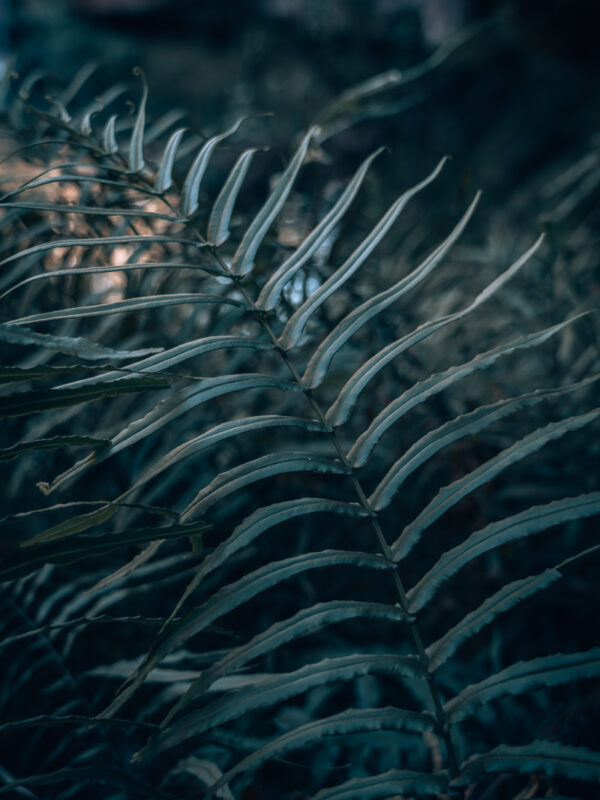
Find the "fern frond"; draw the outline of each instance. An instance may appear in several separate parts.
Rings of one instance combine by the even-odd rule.
[[[436,564],[426,574],[408,593],[411,613],[414,613],[424,607],[443,584],[466,564],[480,555],[513,540],[537,534],[551,527],[567,521],[579,519],[597,514],[600,510],[600,492],[593,493],[552,502],[546,505],[534,506],[516,515],[491,524],[470,536],[466,541],[443,554]]]
[[[479,683],[469,686],[445,705],[446,714],[451,722],[458,722],[473,714],[486,703],[505,696],[518,694],[542,687],[557,685],[568,682],[597,676],[600,671],[600,648],[595,648],[586,652],[570,654],[556,654],[514,664]]]

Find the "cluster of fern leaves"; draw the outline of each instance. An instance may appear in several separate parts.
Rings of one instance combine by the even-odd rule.
[[[598,331],[593,313],[576,309],[566,318],[513,335],[448,362],[444,336],[485,308],[491,316],[508,283],[543,251],[543,236],[457,309],[396,330],[398,303],[412,304],[462,234],[479,203],[477,194],[433,250],[384,289],[362,291],[355,276],[411,202],[434,189],[445,159],[404,190],[368,231],[357,236],[349,223],[378,152],[368,155],[308,229],[286,246],[273,235],[321,141],[318,126],[305,133],[258,207],[249,212],[243,189],[261,151],[238,148],[240,122],[207,140],[177,125],[176,114],[146,123],[146,88],[133,116],[110,113],[128,87],[114,86],[91,105],[77,100],[89,74],[84,70],[52,101],[31,99],[46,78],[37,72],[22,82],[7,112],[11,128],[33,127],[33,139],[2,164],[1,361],[5,514],[2,523],[2,700],[0,794],[18,797],[282,797],[296,787],[319,800],[391,797],[553,797],[600,782],[600,755],[572,724],[564,738],[542,720],[550,697],[580,709],[600,668],[600,647],[547,649],[532,612],[563,592],[563,576],[600,547],[592,538],[600,503],[597,481],[530,506],[530,497],[496,519],[493,496],[487,513],[469,515],[469,498],[519,469],[520,462],[564,439],[593,460],[592,432],[598,430],[597,372],[536,389],[529,386],[436,422],[428,404],[525,351],[552,349],[574,330]],[[534,645],[507,662],[490,652],[505,617]],[[484,436],[487,457],[463,471],[439,470],[458,445]],[[215,192],[205,188],[219,146],[238,154]],[[409,353],[430,343],[447,363],[420,374]],[[534,425],[510,441],[516,414]],[[535,536],[537,560],[528,560],[527,538]]]

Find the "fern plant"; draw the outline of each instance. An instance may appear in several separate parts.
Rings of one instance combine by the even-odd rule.
[[[204,190],[218,146],[233,142],[242,122],[204,141],[169,116],[146,123],[147,88],[133,117],[109,113],[126,88],[113,87],[98,101],[69,112],[89,75],[87,70],[47,107],[31,98],[43,75],[26,78],[9,116],[17,127],[27,111],[37,127],[33,142],[13,154],[26,178],[4,171],[1,340],[4,348],[2,415],[12,421],[0,457],[14,468],[5,481],[16,502],[3,521],[3,650],[14,664],[5,677],[5,751],[21,755],[2,764],[3,794],[64,797],[112,797],[279,797],[296,783],[319,800],[403,796],[485,798],[503,790],[496,774],[522,775],[510,797],[556,796],[556,790],[581,791],[600,780],[600,754],[585,742],[536,735],[522,696],[599,675],[600,648],[543,652],[502,666],[471,642],[502,625],[502,616],[529,607],[539,592],[559,592],[563,572],[596,550],[584,522],[600,512],[600,491],[577,491],[473,526],[462,517],[457,531],[442,522],[471,497],[532,454],[570,434],[596,430],[600,410],[591,403],[599,374],[495,399],[432,424],[424,404],[513,354],[541,347],[594,320],[584,311],[502,341],[423,375],[405,358],[414,348],[492,303],[542,248],[543,236],[458,310],[437,315],[383,341],[377,325],[437,271],[475,212],[478,194],[432,252],[383,290],[360,294],[352,280],[412,200],[432,189],[446,159],[398,197],[370,230],[357,238],[348,225],[378,151],[368,156],[319,218],[289,248],[273,232],[321,139],[318,126],[303,135],[257,211],[238,210],[258,148],[242,150],[215,192]],[[524,555],[524,540],[567,523],[570,552],[561,561],[501,582],[483,599],[468,588],[486,553]],[[531,409],[556,401],[563,414],[508,443],[503,435],[492,456],[434,489],[427,466],[442,463],[452,447],[519,415],[540,422]],[[428,479],[423,501],[414,479],[423,469]],[[507,716],[524,732],[515,736]]]

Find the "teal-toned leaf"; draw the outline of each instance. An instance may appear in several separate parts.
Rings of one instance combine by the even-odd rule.
[[[0,418],[26,415],[58,408],[73,406],[103,397],[107,397],[169,387],[170,383],[169,379],[161,376],[149,376],[145,378],[127,378],[123,380],[88,385],[77,389],[59,389],[39,390],[15,393],[0,398]]]
[[[10,201],[5,203],[0,203],[0,208],[8,208],[31,209],[37,211],[46,211],[62,213],[74,213],[86,215],[111,216],[136,217],[155,219],[160,219],[175,223],[179,221],[177,218],[165,213],[148,211],[143,208],[125,208],[113,207],[85,206],[32,202],[25,201],[19,202]]]
[[[147,527],[103,535],[56,539],[51,542],[38,544],[34,547],[19,551],[4,559],[0,567],[0,581],[12,580],[25,576],[47,564],[69,564],[88,557],[100,555],[127,545],[144,544],[151,541],[183,538],[202,533],[211,528],[207,523],[199,522],[183,525],[175,524],[165,527]]]
[[[240,119],[227,131],[211,138],[203,145],[191,166],[186,177],[182,190],[182,201],[181,206],[183,215],[187,218],[191,217],[197,209],[199,204],[199,195],[200,185],[213,152],[216,146],[222,141],[231,136],[237,131],[244,120]]]
[[[446,552],[408,594],[411,614],[423,608],[445,582],[465,565],[483,553],[516,539],[536,534],[551,527],[568,521],[592,516],[600,512],[600,491],[557,501],[544,505],[534,506],[518,514],[491,524],[469,536],[467,540],[456,547]]]
[[[404,558],[421,538],[423,531],[478,487],[490,481],[505,469],[541,448],[549,442],[554,441],[571,431],[577,430],[594,421],[600,416],[600,408],[584,414],[578,415],[552,423],[538,429],[504,450],[474,470],[445,487],[441,488],[435,496],[411,523],[406,526],[400,536],[391,546],[395,561]],[[369,499],[375,509],[384,508],[392,498],[383,504],[377,492]]]
[[[477,370],[486,368],[496,362],[501,357],[517,350],[541,345],[552,336],[583,315],[578,315],[572,318],[542,330],[519,337],[506,344],[500,345],[482,354],[478,355],[470,361],[435,374],[411,387],[379,413],[369,427],[358,438],[348,454],[348,458],[355,467],[365,464],[374,448],[385,432],[398,420],[411,409]]]
[[[138,358],[161,351],[163,348],[148,348],[131,351],[116,350],[80,337],[54,336],[49,334],[41,333],[4,323],[0,323],[0,341],[26,346],[31,345],[41,348],[57,351],[66,354],[89,360],[105,359],[111,361],[120,361],[134,358]]]
[[[183,343],[160,353],[126,365],[127,373],[114,371],[68,383],[63,388],[73,388],[77,386],[81,386],[96,380],[104,381],[115,380],[122,377],[128,373],[150,373],[159,372],[163,373],[175,365],[187,360],[216,350],[234,348],[248,348],[256,350],[272,349],[273,345],[269,342],[261,342],[245,337],[225,335],[207,337]]]
[[[93,247],[113,245],[125,245],[130,244],[138,247],[151,243],[166,243],[179,244],[197,248],[204,247],[203,243],[193,240],[167,235],[127,235],[96,237],[76,238],[46,242],[28,248],[3,259],[0,263],[1,267],[20,258],[45,252],[56,248],[87,247]],[[95,176],[92,181],[97,181]],[[126,183],[124,188],[129,188]]]
[[[478,683],[468,686],[458,695],[445,704],[445,711],[450,722],[455,723],[475,713],[485,704],[493,700],[510,695],[516,695],[539,688],[558,685],[576,680],[591,678],[600,675],[600,646],[585,652],[566,654],[560,653],[531,660],[518,662]]]
[[[80,133],[84,136],[90,136],[92,133],[92,126],[91,121],[93,116],[103,110],[103,106],[101,103],[97,103],[85,112],[81,121],[80,126]]]
[[[182,262],[166,262],[154,262],[132,263],[104,266],[73,268],[61,270],[54,270],[31,276],[12,285],[0,295],[0,301],[16,290],[31,283],[43,280],[53,280],[59,277],[71,277],[79,275],[87,275],[118,272],[145,271],[155,269],[165,269],[171,271],[180,269],[193,270],[210,274],[222,275],[221,269],[207,264],[197,264]],[[153,350],[147,352],[157,352]]]
[[[403,656],[384,654],[359,653],[335,658],[328,658],[316,663],[311,663],[291,673],[283,673],[263,679],[256,687],[225,695],[201,708],[182,715],[163,730],[154,743],[141,753],[145,757],[159,753],[193,737],[236,719],[256,709],[270,707],[318,686],[352,680],[357,677],[372,674],[396,675],[413,678],[423,675],[416,656]],[[416,715],[425,730],[432,725],[430,715]]]
[[[144,75],[140,69],[136,66],[133,73],[141,77],[143,84],[143,91],[130,142],[128,159],[129,169],[131,173],[137,173],[141,171],[145,164],[143,150],[143,144],[145,124],[145,111],[148,93],[148,87]]]
[[[167,191],[173,185],[172,171],[176,152],[183,136],[188,129],[186,128],[180,128],[171,135],[165,147],[160,166],[155,183],[155,189],[157,193],[161,194]]]
[[[52,449],[64,447],[74,447],[87,446],[99,448],[107,444],[108,440],[78,435],[67,435],[65,436],[57,436],[45,439],[34,440],[20,443],[11,447],[0,450],[0,462],[5,461],[10,461],[25,452]]]
[[[74,478],[91,466],[128,447],[141,440],[183,414],[205,402],[232,392],[243,391],[259,388],[274,388],[291,391],[298,391],[297,384],[273,378],[257,373],[226,375],[205,379],[194,385],[183,390],[171,393],[157,404],[154,408],[143,417],[134,421],[111,439],[110,445],[99,453],[93,453],[54,479],[51,483],[39,487],[46,493],[50,493],[67,480]]]
[[[544,390],[542,389],[513,398],[506,399],[490,405],[480,407],[471,412],[460,416],[429,432],[408,449],[392,466],[371,496],[371,502],[384,502],[398,490],[406,479],[421,465],[444,448],[454,442],[477,433],[502,418],[524,408],[533,406],[545,399],[559,397],[564,394],[580,389],[600,379],[600,375],[595,375],[578,382],[554,389]]]
[[[204,513],[207,509],[227,496],[252,483],[274,476],[300,471],[347,474],[347,470],[341,461],[332,458],[315,456],[305,452],[291,452],[285,451],[268,454],[244,463],[221,473],[209,484],[198,492],[194,498],[181,513],[182,522],[198,514]]]
[[[338,200],[320,223],[315,227],[298,248],[276,271],[265,285],[256,303],[257,308],[264,310],[273,309],[278,303],[284,286],[308,260],[332,232],[352,203],[358,192],[366,174],[372,162],[383,150],[379,149],[363,162]]]
[[[262,207],[250,224],[233,258],[231,269],[234,275],[245,275],[253,269],[256,253],[272,223],[285,203],[297,175],[302,165],[315,130],[312,127],[302,141],[296,153]]]
[[[210,689],[220,677],[229,674],[264,655],[273,651],[290,641],[309,634],[326,626],[357,618],[376,619],[384,619],[395,622],[407,622],[407,614],[400,607],[387,604],[337,600],[323,603],[318,603],[311,607],[303,609],[290,618],[274,624],[245,644],[233,649],[211,667],[206,669],[171,710],[163,722],[162,727],[167,727],[176,714]]]
[[[266,565],[221,588],[202,605],[189,613],[181,622],[169,629],[154,645],[142,663],[114,700],[101,715],[111,716],[127,701],[142,683],[150,671],[170,652],[205,629],[218,618],[234,610],[259,594],[286,580],[310,570],[331,567],[349,566],[361,569],[391,570],[394,565],[380,556],[358,552],[338,550],[325,550],[317,553],[305,553]]]
[[[346,282],[363,263],[383,238],[412,197],[429,185],[438,175],[447,159],[444,158],[427,178],[403,194],[392,205],[368,235],[341,266],[320,287],[314,294],[309,297],[287,322],[279,340],[280,346],[285,349],[289,349],[299,342],[306,325],[312,315],[330,295]]]
[[[302,498],[290,501],[286,501],[259,509],[251,514],[238,525],[229,537],[223,542],[206,558],[201,567],[186,588],[170,616],[169,621],[176,615],[183,604],[208,574],[222,564],[233,554],[249,544],[264,532],[279,524],[296,517],[314,513],[331,512],[353,517],[364,516],[368,513],[358,504],[319,498]],[[181,520],[186,517],[182,513]]]
[[[370,800],[408,794],[437,796],[446,794],[448,787],[448,776],[439,774],[435,775],[413,771],[392,769],[382,774],[360,778],[354,778],[340,785],[323,789],[314,796],[313,800]]]
[[[212,207],[207,229],[207,240],[215,246],[221,246],[229,237],[229,226],[235,203],[251,162],[258,149],[253,148],[245,151],[241,154],[232,168],[227,179],[224,184]]]
[[[544,740],[539,740],[523,746],[515,746],[501,745],[489,752],[472,756],[461,765],[459,776],[451,782],[451,786],[462,786],[487,777],[491,773],[504,772],[533,773],[551,776],[559,776],[596,783],[600,782],[600,753],[581,747],[574,747]]]
[[[542,573],[512,582],[504,586],[486,600],[476,609],[465,616],[461,621],[438,640],[428,647],[426,651],[429,661],[429,670],[434,671],[447,661],[465,641],[475,635],[499,616],[534,594],[548,587],[562,577],[558,569],[546,569]]]
[[[362,326],[426,278],[436,267],[467,225],[479,200],[479,192],[448,238],[413,271],[390,288],[373,296],[353,310],[337,325],[319,346],[309,363],[303,377],[303,382],[311,388],[316,388],[323,380],[336,353]]]
[[[135,490],[165,470],[187,458],[200,452],[226,439],[232,438],[242,434],[272,427],[296,427],[311,431],[317,431],[324,432],[324,428],[319,421],[301,418],[276,415],[265,415],[233,420],[218,425],[182,444],[167,453],[156,462],[133,484],[131,491]]]
[[[434,720],[430,715],[407,711],[391,707],[374,709],[350,709],[327,718],[316,720],[296,728],[278,737],[252,753],[226,772],[208,791],[205,800],[211,800],[221,785],[226,785],[237,775],[246,770],[255,768],[269,759],[279,756],[286,752],[320,741],[327,736],[344,735],[385,730],[398,730],[421,731],[436,727]]]
[[[508,269],[481,292],[470,305],[463,309],[435,320],[425,322],[413,331],[387,346],[374,355],[353,374],[341,390],[336,400],[327,413],[327,419],[330,424],[337,426],[347,421],[355,405],[359,395],[384,366],[409,348],[452,323],[466,316],[491,297],[524,265],[541,244],[542,237]],[[441,258],[440,252],[451,245],[451,240],[457,237],[462,221],[453,233],[424,263],[422,267],[427,265],[429,261]],[[364,304],[359,308],[364,308],[368,304]],[[421,267],[414,272],[419,272]]]
[[[11,321],[10,325],[23,325],[62,319],[84,318],[122,313],[127,313],[184,304],[222,304],[242,308],[246,305],[243,301],[217,295],[190,293],[181,293],[169,295],[154,295],[123,300],[115,302],[69,308],[31,315]]]

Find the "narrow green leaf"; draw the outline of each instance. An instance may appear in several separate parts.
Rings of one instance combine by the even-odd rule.
[[[128,700],[142,683],[150,671],[170,652],[205,629],[218,618],[234,610],[259,594],[286,580],[310,570],[336,566],[350,566],[360,569],[390,570],[394,565],[377,555],[343,550],[326,550],[316,553],[305,553],[265,565],[230,584],[222,587],[203,604],[189,613],[182,621],[168,629],[164,635],[156,642],[140,666],[121,690],[114,701],[102,712],[101,716],[111,716]]]
[[[448,779],[447,775],[433,774],[393,769],[381,774],[360,778],[354,778],[340,785],[323,789],[314,796],[313,800],[369,800],[379,798],[389,798],[393,796],[406,794],[440,796],[446,794],[448,787]]]
[[[537,740],[527,745],[521,746],[501,745],[489,752],[472,756],[461,765],[459,776],[451,782],[451,786],[462,786],[476,781],[497,772],[539,773],[550,776],[559,776],[596,783],[600,782],[600,753],[581,747],[573,747],[545,740]]]
[[[183,215],[187,218],[191,217],[197,209],[199,204],[199,195],[200,185],[213,152],[216,146],[222,141],[231,136],[238,130],[244,119],[240,119],[229,129],[223,133],[213,137],[206,142],[201,148],[190,168],[186,177],[182,190],[182,201],[181,206]]]
[[[173,524],[167,527],[149,527],[127,530],[117,534],[113,533],[99,536],[87,536],[79,538],[59,539],[17,552],[3,560],[0,569],[0,581],[6,581],[25,576],[47,564],[69,564],[85,558],[103,554],[126,545],[144,544],[151,541],[183,538],[209,530],[211,526],[201,521],[185,525]]]
[[[256,305],[260,310],[271,310],[278,304],[283,287],[308,260],[331,233],[352,203],[358,192],[366,174],[373,160],[382,152],[381,148],[364,160],[345,190],[336,203],[319,224],[315,227],[298,248],[276,271],[262,289]]]
[[[347,470],[341,461],[332,458],[315,456],[305,452],[293,452],[283,451],[262,456],[220,473],[212,482],[199,491],[182,512],[180,520],[184,521],[200,513],[204,513],[207,509],[227,496],[252,483],[270,477],[299,471],[320,472],[347,474]]]
[[[306,325],[312,315],[333,292],[346,282],[363,263],[383,238],[412,197],[429,185],[439,174],[447,159],[443,158],[433,172],[421,182],[404,193],[392,205],[368,235],[341,266],[326,280],[314,294],[309,297],[287,322],[279,340],[279,345],[285,349],[289,349],[299,342]]]
[[[26,540],[19,545],[23,548],[27,548],[32,546],[57,540],[85,531],[106,521],[115,515],[119,508],[118,506],[109,505],[85,514],[77,516],[57,524]]]
[[[141,171],[145,165],[143,151],[143,144],[145,124],[145,111],[148,93],[148,87],[143,73],[139,67],[135,67],[133,71],[135,75],[141,77],[143,85],[143,91],[130,142],[128,159],[129,169],[131,173],[137,173]]]
[[[566,654],[560,653],[531,660],[518,662],[478,683],[468,686],[458,695],[445,704],[444,709],[450,722],[455,723],[475,713],[485,704],[493,700],[510,695],[517,695],[534,689],[563,684],[571,681],[595,677],[600,674],[600,646],[585,652]]]
[[[379,413],[371,424],[358,438],[348,454],[348,458],[355,467],[365,464],[374,448],[385,432],[398,420],[411,409],[477,370],[484,369],[493,364],[501,357],[517,350],[541,345],[552,336],[583,315],[579,315],[542,330],[522,336],[506,344],[500,345],[484,353],[478,355],[470,361],[435,374],[411,387]]]
[[[529,434],[484,463],[474,470],[441,489],[412,522],[407,525],[398,539],[393,543],[392,550],[395,560],[399,560],[407,555],[421,538],[423,532],[439,518],[477,488],[490,481],[505,469],[541,448],[549,442],[554,441],[571,431],[577,430],[600,417],[600,407],[590,412],[549,424]],[[369,501],[378,510],[388,504],[380,501],[377,490]]]
[[[23,325],[51,321],[57,319],[67,319],[103,316],[114,314],[135,312],[145,310],[185,304],[223,304],[241,308],[245,307],[245,302],[217,295],[190,293],[180,293],[169,295],[155,295],[140,297],[109,303],[61,309],[53,311],[31,315],[11,321],[11,325]]]
[[[210,689],[219,678],[238,670],[245,665],[293,640],[311,633],[326,626],[357,618],[376,619],[384,619],[395,622],[405,622],[408,617],[401,607],[387,604],[338,600],[322,603],[317,603],[309,608],[302,609],[290,618],[273,624],[270,628],[260,633],[247,643],[232,650],[203,672],[171,710],[160,727],[167,727],[176,714]]]
[[[102,367],[92,367],[85,365],[76,364],[60,366],[46,366],[41,364],[34,367],[23,368],[19,367],[10,367],[0,366],[0,385],[5,384],[12,384],[20,382],[28,382],[77,373],[94,371]],[[98,376],[93,374],[89,382],[95,382]]]
[[[78,405],[95,399],[169,387],[170,383],[169,379],[161,376],[149,376],[142,378],[126,378],[122,380],[88,385],[82,388],[74,389],[59,389],[39,390],[16,393],[0,398],[0,418],[26,415],[63,407]]]
[[[99,448],[107,444],[108,440],[78,435],[67,435],[65,436],[57,436],[45,439],[41,439],[23,442],[8,448],[0,450],[0,462],[5,461],[10,461],[25,452],[58,448],[63,447],[73,447],[88,446]]]
[[[162,194],[168,190],[173,185],[172,171],[176,153],[184,133],[189,129],[185,128],[180,128],[171,135],[165,147],[156,179],[155,184],[155,189],[158,194]]]
[[[576,383],[553,389],[546,390],[542,389],[513,398],[501,400],[496,403],[480,407],[471,412],[460,416],[429,432],[408,449],[392,466],[371,496],[371,502],[375,501],[387,504],[388,498],[398,491],[407,477],[426,461],[453,442],[474,434],[486,428],[494,422],[524,408],[533,406],[545,399],[557,397],[584,387],[600,379],[600,374],[592,376]]]
[[[164,729],[157,739],[140,753],[140,757],[147,757],[171,748],[192,737],[204,733],[257,709],[271,707],[316,687],[351,680],[357,677],[372,674],[398,675],[411,678],[424,676],[417,657],[382,654],[359,653],[335,658],[326,658],[319,662],[309,664],[293,672],[278,674],[264,679],[256,687],[227,694],[197,710],[184,714]],[[426,730],[432,725],[430,716],[413,713]]]
[[[469,536],[467,540],[444,554],[408,594],[411,613],[415,613],[425,606],[443,584],[466,564],[483,553],[516,539],[536,534],[551,527],[568,521],[592,516],[600,512],[600,491],[552,502],[546,505],[534,506],[518,514],[491,524]]]
[[[476,609],[465,616],[461,621],[438,640],[428,647],[426,651],[429,661],[429,670],[434,671],[447,661],[463,643],[476,634],[493,621],[501,614],[509,610],[527,598],[551,585],[562,577],[558,569],[545,569],[542,573],[512,582],[504,586],[486,600]]]
[[[245,275],[253,269],[256,253],[272,223],[285,203],[297,175],[305,158],[310,142],[315,132],[315,128],[311,128],[302,141],[296,153],[275,187],[258,213],[250,224],[233,258],[231,270],[235,275]]]
[[[119,152],[115,134],[115,126],[118,115],[111,115],[104,128],[102,140],[103,145],[103,149],[106,154],[113,155]]]
[[[161,352],[163,348],[148,348],[131,351],[116,350],[80,337],[55,336],[30,330],[4,323],[0,323],[0,341],[26,346],[31,345],[41,348],[58,351],[66,354],[89,360],[107,359],[114,361],[120,361],[134,358],[138,358],[154,353]]]
[[[298,727],[278,737],[252,753],[226,772],[207,792],[205,800],[212,800],[217,790],[228,783],[237,775],[249,769],[257,767],[266,761],[290,750],[297,749],[322,740],[324,736],[344,735],[385,730],[402,730],[419,731],[435,728],[434,718],[427,715],[391,707],[374,709],[350,709],[327,718],[316,720]]]
[[[347,421],[360,394],[372,379],[391,361],[409,348],[452,323],[470,314],[474,309],[491,297],[522,267],[541,244],[542,237],[529,250],[508,269],[488,286],[465,308],[435,320],[425,322],[413,331],[379,351],[364,364],[350,377],[327,413],[326,418],[331,425],[338,426]],[[449,245],[447,239],[421,266],[427,265],[430,259],[436,260],[440,251]],[[450,237],[451,240],[456,235],[457,227]]]
[[[461,219],[448,238],[414,270],[394,285],[370,298],[349,313],[331,332],[319,346],[309,362],[303,377],[303,382],[312,389],[321,384],[336,353],[362,326],[426,278],[439,264],[446,253],[464,230],[481,196],[479,192]],[[386,353],[387,358],[384,363],[391,357]],[[463,314],[469,313],[464,309]]]
[[[229,226],[235,203],[251,162],[258,149],[254,148],[245,151],[239,156],[212,207],[207,229],[207,239],[213,246],[221,246],[229,237]]]

